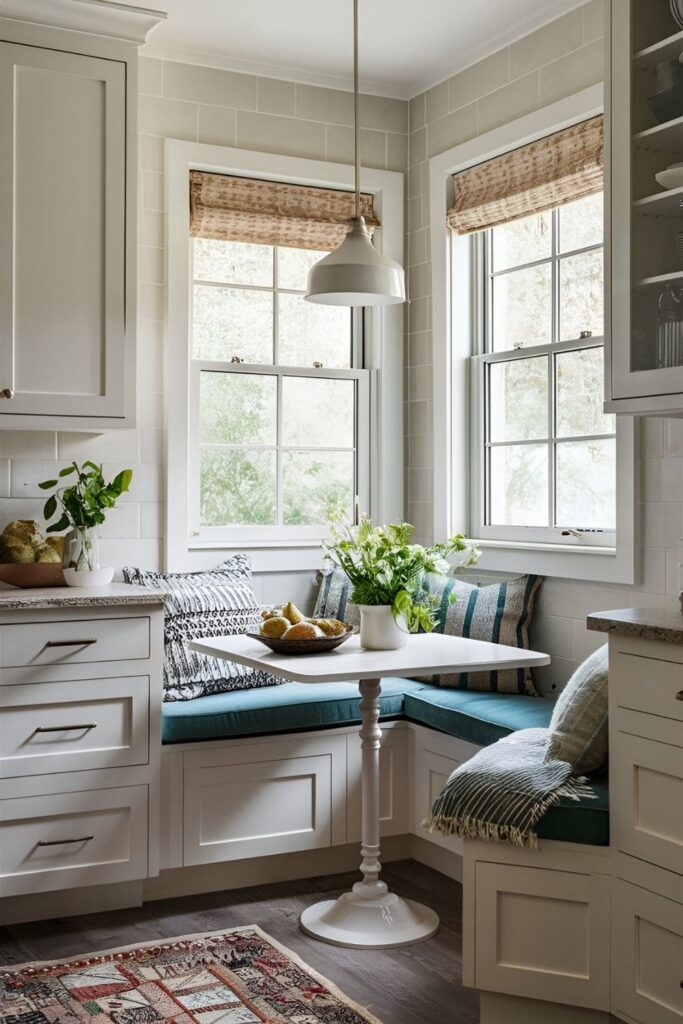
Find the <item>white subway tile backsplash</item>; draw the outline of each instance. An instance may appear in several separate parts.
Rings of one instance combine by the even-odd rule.
[[[37,431],[2,430],[0,434],[0,456],[9,458],[30,459],[53,459],[57,457],[57,436],[55,432]]]
[[[180,101],[190,100],[200,103],[245,110],[255,110],[257,106],[257,81],[256,76],[178,62],[165,61],[163,72],[163,95]],[[162,134],[169,134],[164,130]]]
[[[50,492],[41,490],[39,483],[56,478],[59,467],[53,461],[40,461],[16,459],[11,459],[10,480],[10,497],[22,499],[29,498],[42,498],[43,503]]]
[[[57,436],[59,462],[66,466],[73,461],[82,462],[88,460],[98,463],[119,463],[117,471],[139,461],[139,441],[137,429],[123,429],[104,433],[59,432]]]
[[[136,502],[126,503],[122,502],[116,507],[107,511],[105,523],[98,528],[101,540],[111,540],[126,539],[137,540],[140,534],[140,515],[139,506]]]
[[[164,534],[163,525],[164,521],[163,510],[163,506],[161,502],[143,502],[140,506],[140,537],[154,539],[162,538]]]
[[[201,105],[198,112],[198,141],[204,143],[215,145],[234,146],[236,138],[236,111],[219,106]]]
[[[144,464],[148,463],[161,465],[164,461],[164,433],[162,429],[139,429],[140,456],[140,461]]]

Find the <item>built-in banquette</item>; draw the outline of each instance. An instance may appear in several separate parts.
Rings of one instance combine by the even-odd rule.
[[[661,611],[656,609],[615,611],[589,617],[588,628],[609,633],[610,845],[600,845],[588,830],[575,833],[575,843],[541,841],[539,850],[518,850],[505,845],[466,841],[464,845],[464,974],[466,983],[482,990],[482,1024],[607,1021],[610,1012],[623,1020],[651,1024],[679,1024],[683,1019],[683,616],[678,608]]]

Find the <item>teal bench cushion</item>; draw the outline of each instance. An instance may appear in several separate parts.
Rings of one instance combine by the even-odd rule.
[[[563,797],[558,804],[547,811],[537,826],[537,834],[544,839],[602,846],[609,846],[609,803],[608,778],[606,774],[591,778],[589,783],[596,799],[582,798],[576,802]]]
[[[278,686],[242,690],[202,697],[193,700],[164,703],[162,707],[162,742],[166,744],[290,732],[360,723],[358,687],[344,683],[305,684],[288,682]],[[425,685],[406,679],[385,679],[382,683],[382,693],[380,699],[382,719],[402,717],[405,693],[422,689]]]
[[[549,699],[515,694],[471,691],[437,687],[424,685],[420,690],[407,692],[405,699],[405,715],[408,719],[480,746],[487,746],[515,731],[526,728],[543,728],[548,726],[555,703]]]
[[[360,723],[358,688],[347,683],[317,684],[286,683],[277,687],[257,688],[212,695],[188,701],[163,704],[162,735],[164,744],[290,732]],[[515,695],[449,690],[403,678],[384,678],[380,700],[382,718],[407,718],[478,745],[487,745],[517,729],[547,725],[552,711],[553,703],[545,699]]]

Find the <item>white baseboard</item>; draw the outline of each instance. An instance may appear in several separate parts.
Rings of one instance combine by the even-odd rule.
[[[236,889],[358,870],[361,858],[358,843],[353,843],[319,850],[303,851],[228,862],[187,867],[162,871],[158,877],[144,881],[144,901],[173,898],[177,896]],[[409,858],[411,854],[411,836],[386,837],[382,841],[382,859],[384,863]]]
[[[460,883],[462,882],[462,860],[461,856],[419,836],[410,835],[410,857],[415,860],[435,870]]]
[[[504,994],[481,991],[480,996],[480,1024],[609,1024],[613,1019],[609,1013],[592,1009],[547,1002]]]
[[[141,906],[143,901],[143,886],[141,880],[46,893],[11,896],[0,899],[0,922],[1,926],[72,916],[103,912]]]

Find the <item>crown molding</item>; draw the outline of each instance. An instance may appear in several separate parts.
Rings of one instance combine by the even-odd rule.
[[[107,37],[140,45],[144,43],[149,32],[168,17],[165,12],[117,3],[110,0],[2,0],[1,18],[54,28]]]
[[[564,15],[585,5],[588,0],[555,0],[550,5],[545,7],[543,11],[514,23],[503,31],[491,36],[480,46],[471,48],[459,58],[435,69],[428,75],[411,83],[410,99],[437,85],[501,50],[551,23]]]
[[[326,74],[281,64],[258,62],[213,52],[181,48],[151,42],[144,45],[140,52],[140,56],[174,62],[191,64],[268,78],[352,92],[353,83],[351,74],[343,75]],[[385,81],[378,79],[361,78],[360,85],[361,93],[406,101],[412,95],[409,84],[401,85],[393,81]]]
[[[460,72],[571,11],[584,5],[587,0],[554,0],[538,13],[513,23],[503,31],[490,36],[481,46],[471,48],[454,60],[430,71],[429,75],[406,81],[378,78],[362,78],[360,85],[362,93],[406,101]],[[345,91],[352,91],[352,75],[338,75],[314,71],[279,63],[257,62],[227,54],[182,48],[151,42],[144,46],[140,55],[158,59],[191,64]]]

